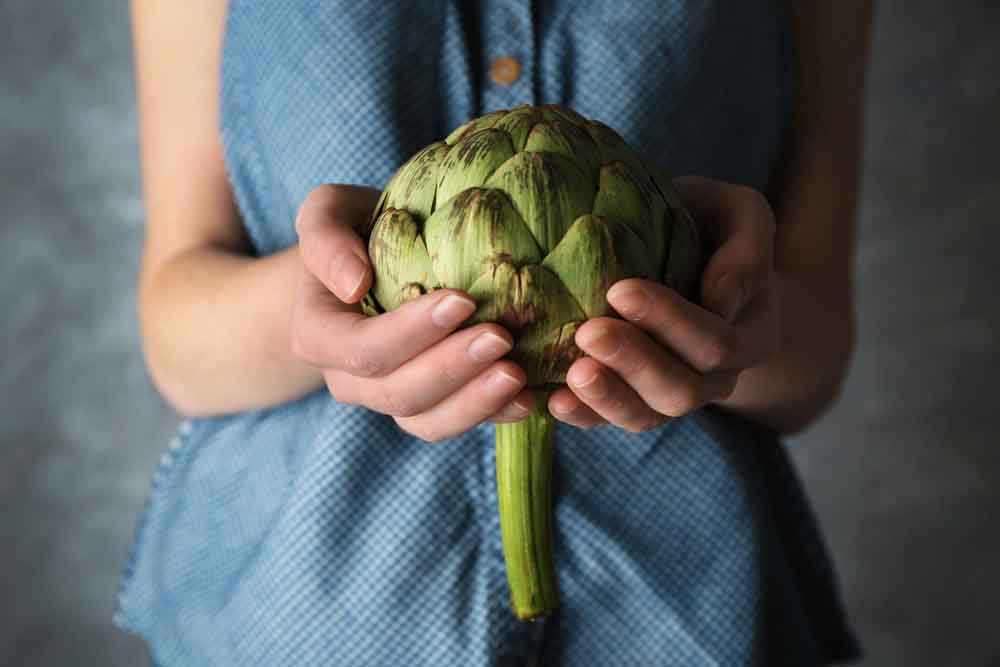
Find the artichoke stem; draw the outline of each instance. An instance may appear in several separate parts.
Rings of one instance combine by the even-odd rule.
[[[496,472],[502,540],[512,607],[518,619],[525,620],[546,616],[558,608],[558,590],[552,552],[552,533],[551,482],[554,441],[554,421],[546,406],[547,392],[536,392],[535,407],[529,415],[518,423],[496,424]]]

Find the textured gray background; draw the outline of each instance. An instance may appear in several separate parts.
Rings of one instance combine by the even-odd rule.
[[[1000,633],[995,626],[1000,606],[1000,444],[993,378],[1000,376],[997,248],[1000,238],[1000,3],[886,0],[879,8],[871,74],[858,271],[860,344],[844,396],[833,412],[810,433],[791,442],[837,559],[848,605],[869,652],[868,666],[1000,666]],[[154,467],[177,422],[146,379],[137,341],[134,287],[141,237],[136,125],[125,2],[90,0],[68,13],[63,3],[7,0],[0,8],[0,195],[0,333],[3,343],[0,415],[0,665],[144,665],[142,645],[109,624],[121,564]]]

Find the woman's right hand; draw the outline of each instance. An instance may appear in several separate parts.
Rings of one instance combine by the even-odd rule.
[[[367,221],[378,199],[379,191],[359,186],[323,185],[312,191],[299,209],[296,226],[304,269],[292,311],[291,334],[292,353],[299,359],[320,368],[329,392],[338,402],[361,405],[392,416],[402,429],[420,438],[434,442],[459,435],[486,420],[514,422],[526,416],[534,398],[524,387],[527,375],[512,361],[500,359],[512,348],[512,335],[498,324],[480,324],[455,332],[473,313],[476,305],[466,292],[444,288],[422,296],[391,312],[370,318],[361,313],[358,304],[370,287],[373,275],[365,244],[357,232]]]

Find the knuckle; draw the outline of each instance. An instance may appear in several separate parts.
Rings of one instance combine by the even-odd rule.
[[[701,402],[699,393],[695,387],[691,385],[681,385],[674,388],[664,400],[663,406],[658,411],[669,417],[680,417],[700,407]]]
[[[460,358],[456,355],[446,360],[439,367],[439,380],[443,385],[452,387],[461,384],[467,375],[461,368]]]
[[[772,272],[772,253],[770,249],[762,246],[740,248],[738,254],[732,258],[739,264],[735,267],[734,272],[738,278],[738,282],[734,287],[740,290],[741,294],[744,298],[752,298],[767,284]]]
[[[644,375],[650,370],[650,358],[645,354],[643,354],[636,350],[626,347],[625,351],[627,355],[627,361],[623,370],[624,375],[630,377],[638,377]]]
[[[394,417],[409,418],[418,415],[420,411],[418,404],[413,398],[400,393],[385,383],[380,383],[380,387],[376,401],[381,411]]]
[[[607,398],[594,401],[594,404],[599,405],[604,412],[614,416],[613,421],[617,423],[623,423],[627,421],[628,407],[624,401],[618,398]]]
[[[373,357],[364,351],[356,351],[347,355],[343,360],[344,370],[355,376],[364,377],[379,377],[385,373],[385,364],[378,359]]]
[[[714,372],[728,367],[736,357],[736,344],[729,335],[716,335],[705,341],[699,351],[696,365],[699,372]]]

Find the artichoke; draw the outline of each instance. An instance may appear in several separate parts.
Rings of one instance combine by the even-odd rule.
[[[570,364],[582,354],[573,341],[578,326],[591,317],[614,315],[604,296],[610,285],[624,278],[639,277],[661,281],[692,299],[703,266],[698,231],[666,175],[638,157],[615,131],[561,106],[525,107],[488,113],[457,128],[445,140],[425,147],[399,168],[383,192],[367,230],[374,282],[362,305],[369,316],[397,308],[408,300],[442,287],[466,290],[479,306],[466,325],[494,321],[510,330],[516,343],[508,356],[523,367],[536,396],[534,412],[520,422],[496,425],[496,471],[503,546],[513,609],[519,619],[545,616],[558,606],[557,582],[552,557],[551,475],[554,423],[546,408],[548,392],[563,381]]]

